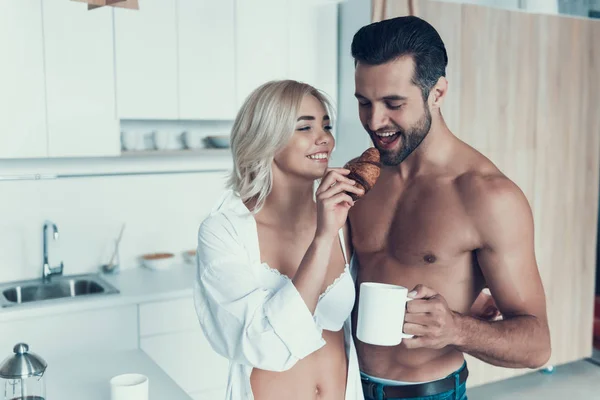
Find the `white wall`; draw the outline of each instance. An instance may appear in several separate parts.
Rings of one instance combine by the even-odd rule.
[[[338,120],[336,130],[336,148],[332,155],[331,166],[340,166],[350,159],[361,154],[369,145],[369,138],[359,121],[357,101],[354,96],[354,65],[351,53],[351,44],[353,36],[361,27],[370,23],[371,11],[371,2],[364,0],[347,0],[339,5],[339,37],[340,43],[338,51]]]
[[[136,258],[143,253],[163,251],[176,253],[179,257],[182,251],[195,248],[198,225],[224,189],[224,172],[197,173],[135,176],[68,178],[50,180],[10,181],[0,181],[0,277],[0,282],[41,277],[42,263],[42,227],[44,220],[49,219],[56,223],[60,232],[59,245],[50,246],[51,259],[55,264],[61,256],[64,261],[65,274],[95,272],[100,265],[108,260],[112,244],[123,222],[127,224],[122,241],[120,255],[123,268],[132,268],[138,266]]]

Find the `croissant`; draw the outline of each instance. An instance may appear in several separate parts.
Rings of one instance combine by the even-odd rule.
[[[363,195],[367,193],[375,184],[380,174],[381,169],[380,154],[376,148],[372,147],[362,153],[360,157],[355,158],[350,161],[343,167],[351,171],[347,177],[356,181],[356,187],[364,189]],[[348,193],[354,201],[363,196],[354,193]]]

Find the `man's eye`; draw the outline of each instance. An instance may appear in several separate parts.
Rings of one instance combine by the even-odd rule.
[[[370,106],[370,103],[363,103],[359,102],[359,106],[362,107],[366,107]]]
[[[397,110],[403,107],[405,105],[403,104],[396,105],[394,104],[389,104],[389,102],[386,106],[390,109],[395,110]]]

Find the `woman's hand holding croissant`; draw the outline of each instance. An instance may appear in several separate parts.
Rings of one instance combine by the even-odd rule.
[[[355,181],[346,177],[351,171],[343,168],[329,168],[316,191],[317,207],[317,224],[316,237],[335,237],[337,233],[344,225],[346,221],[349,209],[355,204],[351,197],[347,192],[361,195],[363,190],[355,186]]]

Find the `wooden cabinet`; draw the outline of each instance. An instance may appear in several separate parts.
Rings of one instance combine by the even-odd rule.
[[[200,327],[194,306],[193,299],[189,297],[180,299],[142,304],[139,307],[140,339],[140,348],[154,360],[171,378],[189,394],[198,399],[224,398],[227,382],[228,360],[215,353],[206,339]]]
[[[122,119],[178,119],[178,82],[177,11],[175,0],[145,0],[138,11],[114,8],[115,24],[116,83],[118,116]]]
[[[20,158],[45,157],[47,153],[47,134],[46,125],[43,44],[41,0],[22,0],[18,1],[1,1],[0,6],[0,49],[3,61],[0,66],[0,158]]]
[[[236,113],[235,92],[235,71],[234,0],[178,0],[178,42],[179,56],[178,61],[179,115],[179,119],[195,119],[214,120],[233,119]]]
[[[118,155],[120,150],[118,123],[115,106],[113,27],[111,9],[105,8],[88,12],[86,7],[75,2],[59,0],[44,0],[43,5],[43,18],[48,138],[48,157],[80,157]]]

